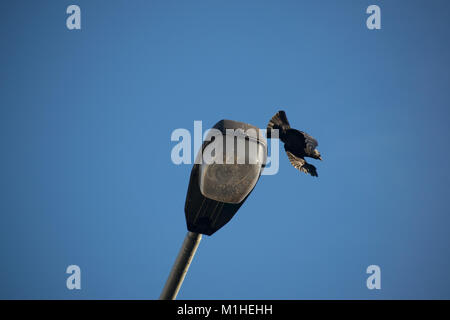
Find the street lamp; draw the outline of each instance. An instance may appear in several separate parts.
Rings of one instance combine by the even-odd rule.
[[[267,143],[259,128],[245,123],[229,120],[221,120],[210,130],[200,150],[192,169],[185,204],[185,214],[188,232],[161,294],[159,299],[170,300],[175,299],[177,295],[203,234],[210,236],[230,221],[234,215],[247,198],[255,186],[260,176],[267,157]]]

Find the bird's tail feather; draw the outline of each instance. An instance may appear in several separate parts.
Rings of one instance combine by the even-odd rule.
[[[279,111],[272,117],[268,124],[267,129],[267,138],[271,138],[271,132],[273,129],[277,129],[281,132],[279,132],[280,138],[287,129],[290,129],[290,125],[287,119],[286,114],[284,111]]]

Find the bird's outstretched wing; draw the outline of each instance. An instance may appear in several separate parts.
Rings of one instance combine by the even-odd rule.
[[[276,113],[271,119],[268,124],[267,129],[269,133],[273,129],[277,129],[283,131],[290,129],[290,125],[287,119],[286,113],[285,112],[281,110]]]
[[[305,141],[305,151],[307,155],[313,154],[314,149],[318,146],[318,143],[316,139],[306,133],[302,131],[299,131],[303,134]]]
[[[312,176],[318,177],[317,171],[315,167],[315,166],[312,165],[306,162],[303,158],[299,157],[297,157],[290,152],[291,151],[286,150],[287,155],[291,164],[297,169],[303,172]]]

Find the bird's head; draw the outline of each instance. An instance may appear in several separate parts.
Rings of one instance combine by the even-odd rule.
[[[316,148],[314,151],[313,158],[317,159],[322,160],[322,158],[320,153]]]

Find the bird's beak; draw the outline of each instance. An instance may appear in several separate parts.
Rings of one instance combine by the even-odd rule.
[[[320,155],[318,159],[322,161],[322,157]]]

